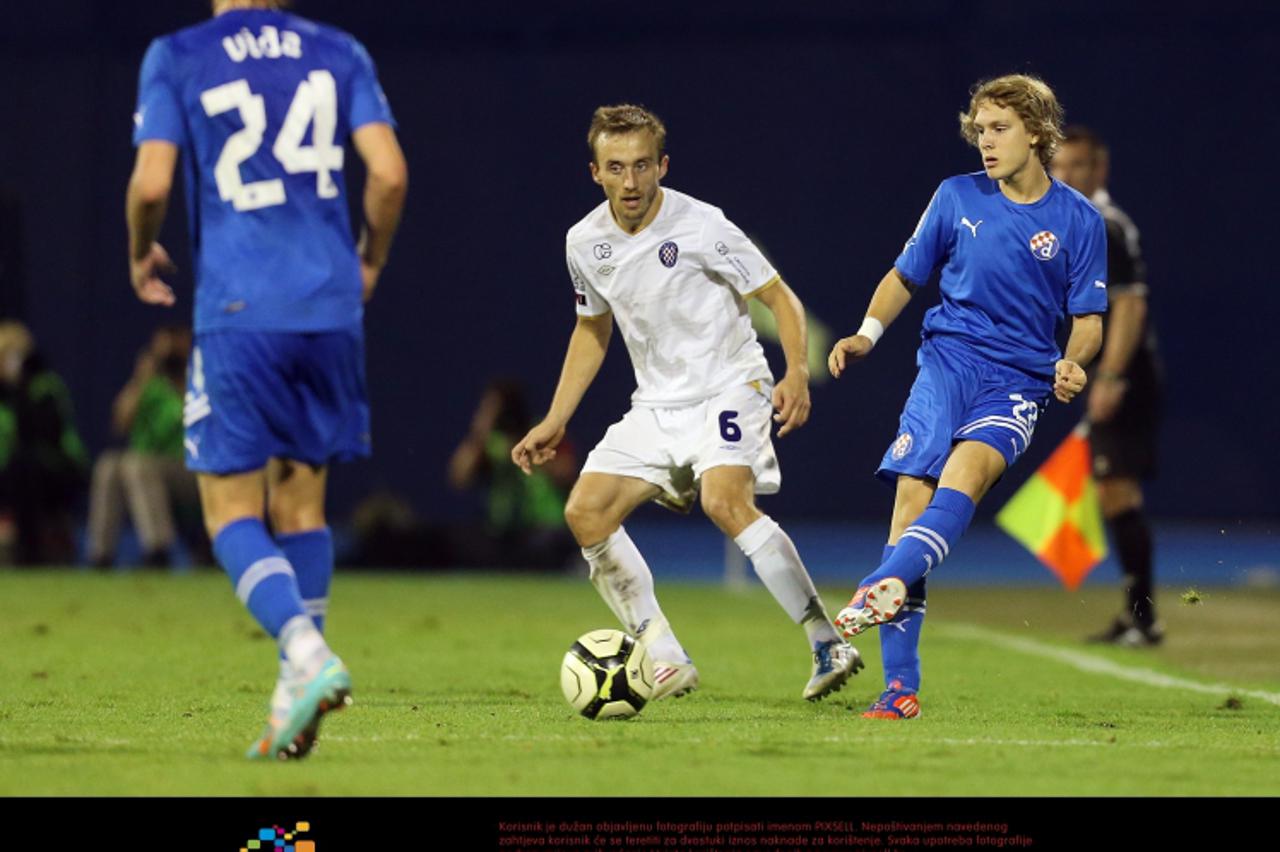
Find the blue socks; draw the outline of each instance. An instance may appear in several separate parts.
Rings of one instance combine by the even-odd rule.
[[[275,536],[275,541],[294,570],[299,592],[307,613],[312,619],[317,629],[323,634],[328,602],[329,588],[334,568],[334,548],[330,530],[327,526],[319,529]]]
[[[895,619],[891,622],[880,626],[879,632],[886,689],[915,693],[919,691],[921,680],[921,666],[919,652],[920,637],[926,612],[925,599],[925,581],[923,578],[908,588],[906,602]],[[885,560],[893,550],[894,546],[885,546]]]
[[[897,577],[907,585],[907,599],[895,620],[879,627],[886,688],[902,692],[918,693],[921,682],[919,642],[926,611],[926,574],[948,555],[950,548],[964,533],[973,517],[975,505],[967,495],[954,489],[938,488],[929,505],[917,520],[904,531],[896,546],[886,545],[879,568],[860,582],[859,587],[869,585],[889,577]]]
[[[892,553],[878,568],[859,583],[859,587],[873,584],[885,578],[896,577],[910,588],[945,559],[951,546],[962,536],[972,519],[975,509],[973,501],[961,491],[938,487],[931,502],[918,519],[904,531]]]
[[[279,639],[282,628],[292,619],[306,614],[292,566],[272,538],[262,520],[258,518],[242,518],[227,525],[220,531],[213,542],[214,553],[235,586],[236,594],[263,628],[274,639]]]

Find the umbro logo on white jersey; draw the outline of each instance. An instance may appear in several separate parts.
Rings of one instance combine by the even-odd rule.
[[[976,232],[978,227],[985,221],[980,219],[977,223],[971,223],[967,217],[962,217],[961,224],[971,229],[972,237],[976,238]]]

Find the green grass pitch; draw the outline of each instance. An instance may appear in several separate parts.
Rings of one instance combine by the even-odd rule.
[[[859,763],[871,732],[907,771],[877,775],[876,796],[1280,796],[1280,591],[1203,589],[1198,604],[1180,603],[1178,589],[1163,589],[1161,601],[1170,636],[1164,647],[1143,651],[1085,646],[1078,638],[1106,623],[1121,595],[1109,586],[1076,594],[1054,589],[935,589],[924,639],[923,717],[903,724],[864,720],[857,714],[881,691],[878,638],[856,641],[869,666],[840,693],[817,705],[799,699],[811,665],[803,637],[758,585],[743,589],[658,581],[663,606],[700,668],[703,688],[688,698],[653,703],[629,722],[590,722],[575,715],[558,692],[558,663],[574,637],[589,629],[615,625],[585,578],[338,573],[332,595],[328,638],[353,671],[356,704],[326,721],[317,753],[302,763],[249,762],[242,753],[260,729],[276,668],[274,646],[245,613],[220,572],[99,574],[52,571],[0,571],[0,793],[9,796],[857,796],[869,793],[866,775],[836,770]],[[826,589],[828,606],[841,604],[848,589]]]

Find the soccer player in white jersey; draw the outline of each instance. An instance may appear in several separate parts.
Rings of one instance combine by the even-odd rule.
[[[247,751],[250,758],[300,758],[312,749],[322,715],[351,701],[351,677],[322,637],[334,557],[324,508],[328,463],[369,455],[371,450],[363,348],[363,304],[372,294],[387,259],[407,189],[407,170],[394,130],[394,121],[367,51],[350,34],[283,12],[274,0],[213,0],[211,20],[153,40],[142,63],[134,135],[138,153],[126,200],[132,284],[142,302],[172,306],[176,297],[161,277],[169,258],[157,241],[178,160],[183,158],[195,267],[195,338],[184,411],[186,465],[197,474],[205,523],[215,552],[242,602],[279,646],[282,657],[266,729]],[[353,240],[343,176],[344,143],[349,137],[366,168],[360,245]]]
[[[890,530],[880,567],[862,579],[850,604],[838,614],[836,623],[848,637],[879,624],[886,690],[863,716],[888,720],[918,717],[921,673],[918,646],[925,610],[925,575],[944,560],[971,522],[976,504],[1026,449],[1050,396],[1067,403],[1084,388],[1086,366],[1099,349],[1107,300],[1106,237],[1102,218],[1085,197],[1045,172],[1061,137],[1062,111],[1052,90],[1042,81],[1020,74],[979,83],[960,118],[962,134],[982,154],[983,170],[943,180],[894,265],[877,286],[859,332],[837,341],[829,357],[829,370],[838,379],[848,365],[867,356],[886,327],[896,319],[915,291],[940,268],[941,303],[925,314],[917,373],[895,437],[876,475],[897,489]],[[1056,338],[1066,314],[1072,317],[1065,355],[1059,351]]]
[[[804,312],[801,302],[754,245],[719,209],[660,185],[668,170],[664,126],[654,114],[634,105],[597,108],[588,133],[591,178],[602,187],[607,199],[567,232],[567,263],[575,291],[578,317],[549,413],[512,449],[512,460],[526,472],[552,458],[570,419],[602,363],[615,321],[623,335],[637,378],[630,411],[609,429],[587,459],[566,506],[566,519],[589,565],[591,581],[625,628],[639,638],[655,661],[656,698],[684,695],[699,686],[699,674],[659,606],[650,569],[621,524],[633,510],[649,500],[686,512],[701,491],[701,508],[745,553],[768,590],[793,620],[805,628],[814,664],[802,697],[816,701],[837,690],[863,665],[855,649],[837,635],[791,539],[755,505],[754,494],[777,492],[781,478],[770,437],[771,413],[782,437],[805,423],[810,410]],[[787,365],[786,375],[776,385],[749,320],[746,299],[759,298],[776,316]]]

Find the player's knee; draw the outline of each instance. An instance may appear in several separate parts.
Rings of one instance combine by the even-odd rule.
[[[280,534],[291,534],[324,528],[326,523],[323,508],[306,503],[297,503],[281,501],[271,501],[268,512],[273,532]]]
[[[605,525],[601,508],[596,502],[576,491],[570,495],[565,505],[564,516],[566,523],[579,545],[585,547],[604,539],[607,535],[601,532]]]
[[[222,531],[233,523],[244,519],[258,517],[244,509],[229,508],[221,512],[215,512],[205,511],[204,516],[205,530],[210,542],[214,542]]]
[[[758,513],[753,504],[737,495],[705,490],[701,494],[701,504],[703,512],[716,526],[729,535],[735,535],[747,527]]]

